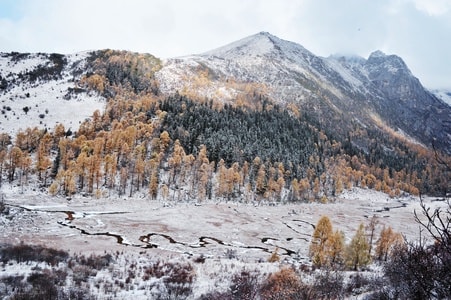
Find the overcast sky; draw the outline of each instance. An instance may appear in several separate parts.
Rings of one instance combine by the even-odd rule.
[[[332,54],[356,54],[367,58],[372,51],[381,50],[387,54],[396,54],[402,57],[412,71],[427,88],[451,88],[451,0],[238,0],[33,0],[0,0],[0,52],[48,52],[67,53],[108,48],[150,53],[162,58],[201,53],[264,30],[281,38],[299,43],[316,55],[325,56]]]

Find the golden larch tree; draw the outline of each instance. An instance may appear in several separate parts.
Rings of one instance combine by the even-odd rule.
[[[363,223],[361,223],[350,243],[346,248],[345,259],[346,265],[354,270],[358,270],[358,268],[365,266],[370,263],[371,258],[369,254],[369,244],[365,232],[365,227]]]
[[[317,223],[315,227],[309,249],[309,254],[312,261],[314,265],[319,267],[328,265],[329,263],[333,232],[332,224],[328,216],[322,216]]]
[[[376,244],[375,255],[377,259],[386,261],[388,257],[396,246],[397,245],[402,245],[403,241],[402,235],[393,231],[394,230],[390,227],[384,227],[381,232],[378,240]]]

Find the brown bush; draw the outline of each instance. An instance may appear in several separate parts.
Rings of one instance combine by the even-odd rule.
[[[298,297],[308,289],[301,281],[299,276],[295,272],[292,268],[284,268],[279,271],[270,275],[265,281],[262,286],[261,291],[261,298],[270,300],[283,299],[289,300],[293,299],[301,299]]]

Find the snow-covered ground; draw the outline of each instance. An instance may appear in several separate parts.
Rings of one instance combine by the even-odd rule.
[[[343,231],[348,243],[360,223],[368,224],[373,215],[378,218],[375,242],[383,226],[391,226],[411,241],[419,239],[419,227],[414,218],[414,210],[421,212],[419,198],[408,195],[394,199],[380,192],[358,188],[345,192],[333,203],[324,204],[312,203],[269,205],[260,205],[240,203],[211,202],[199,204],[181,202],[177,203],[149,200],[143,197],[127,198],[108,198],[95,199],[90,197],[76,196],[72,198],[51,197],[39,192],[25,189],[22,194],[19,188],[5,185],[0,189],[10,213],[0,215],[0,240],[4,243],[41,245],[66,251],[72,255],[86,255],[111,253],[114,257],[114,266],[97,272],[90,276],[91,291],[102,299],[114,293],[114,299],[127,299],[132,296],[136,299],[148,299],[156,285],[144,279],[145,269],[160,259],[168,263],[193,266],[196,277],[193,286],[193,295],[188,299],[195,299],[211,291],[225,291],[229,287],[232,276],[244,270],[256,270],[262,279],[286,265],[309,266],[308,249],[315,224],[321,216],[326,215],[331,219],[334,228]],[[3,264],[0,275],[30,274],[35,264]],[[433,209],[447,204],[434,198],[425,198],[424,203]],[[267,262],[274,251],[280,256],[280,261],[275,263]],[[313,280],[308,276],[315,276],[316,272],[303,274],[303,281]],[[373,275],[380,271],[380,267],[374,265],[369,268]],[[130,267],[138,275],[130,280]],[[125,288],[112,282],[127,282]],[[196,258],[206,258],[202,263],[197,262]],[[42,265],[40,269],[51,268]]]
[[[75,54],[63,56],[68,61],[62,72],[61,77],[44,80],[38,78],[35,82],[28,80],[26,74],[38,68],[51,66],[52,63],[45,54],[29,54],[19,59],[13,59],[9,54],[0,54],[0,75],[7,83],[7,88],[0,91],[0,132],[9,133],[13,138],[18,131],[36,127],[51,130],[58,124],[63,124],[66,130],[70,128],[73,131],[77,130],[81,122],[90,117],[96,109],[103,111],[105,104],[105,99],[95,93],[89,93],[82,91],[70,92],[77,88],[76,84],[79,74],[74,75],[74,71],[81,68],[88,55],[87,51]]]
[[[36,193],[20,193],[13,189],[3,188],[5,203],[11,206],[10,216],[0,216],[0,236],[2,241],[14,243],[22,242],[45,245],[71,251],[88,253],[93,252],[100,253],[106,250],[155,251],[168,254],[185,256],[198,255],[213,258],[225,257],[232,251],[239,257],[246,261],[266,260],[277,249],[282,258],[289,261],[307,260],[308,248],[315,224],[322,215],[329,216],[335,229],[343,231],[348,242],[360,223],[368,224],[373,214],[379,219],[378,231],[384,226],[392,226],[394,230],[400,232],[410,240],[419,238],[418,225],[414,220],[413,210],[420,211],[419,198],[408,196],[397,199],[391,199],[385,194],[370,190],[356,189],[346,192],[333,203],[325,204],[312,203],[277,205],[273,206],[226,202],[196,204],[153,201],[143,198],[97,199],[78,196],[68,200]],[[430,206],[445,205],[443,201],[425,200]]]

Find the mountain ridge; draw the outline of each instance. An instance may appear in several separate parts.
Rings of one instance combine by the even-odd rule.
[[[40,87],[41,98],[47,101],[38,105],[52,105],[51,113],[68,113],[67,118],[81,117],[69,106],[77,102],[84,109],[94,109],[87,100],[95,97],[103,105],[75,127],[60,126],[52,131],[52,126],[38,118],[37,128],[4,138],[5,151],[12,152],[11,142],[32,155],[43,135],[55,135],[54,144],[46,149],[59,149],[58,140],[65,139],[76,155],[72,167],[81,164],[85,158],[80,151],[79,144],[86,144],[84,156],[104,162],[106,168],[112,155],[120,155],[120,168],[112,168],[110,176],[123,177],[118,194],[123,195],[128,185],[130,196],[150,179],[140,175],[138,181],[134,179],[136,152],[129,156],[120,154],[141,144],[144,150],[141,160],[153,165],[156,170],[147,170],[147,175],[153,174],[151,198],[174,184],[179,170],[168,171],[181,154],[169,154],[176,150],[194,158],[202,152],[211,164],[204,166],[216,174],[208,184],[210,190],[200,189],[202,197],[210,195],[226,169],[234,165],[234,172],[251,164],[261,165],[263,176],[256,198],[271,195],[279,199],[315,199],[335,195],[346,181],[348,187],[364,185],[395,195],[401,191],[439,194],[446,190],[446,173],[433,156],[449,151],[450,107],[427,91],[399,57],[375,51],[368,59],[331,56],[327,58],[316,56],[298,44],[282,40],[267,33],[260,33],[206,54],[163,60],[150,55],[125,51],[103,50],[87,53],[75,62],[63,55],[51,54],[32,55],[15,53],[2,55],[7,63],[1,71],[2,101],[15,103],[16,107],[10,109],[5,105],[5,116],[12,129],[19,130],[15,117],[20,110],[24,118],[36,109],[22,101],[37,98],[34,94],[26,95],[26,90]],[[52,193],[70,193],[58,173],[67,170],[60,167],[60,157],[55,152],[47,154],[54,159]],[[93,180],[87,187],[84,175],[79,175],[79,188],[71,185],[71,191],[94,192]],[[116,146],[91,157],[90,148],[102,141]],[[295,180],[309,187],[304,196],[292,194],[290,184]],[[231,192],[215,194],[238,199],[243,196],[243,185],[237,185]],[[17,62],[26,63],[31,67],[14,71],[7,69]],[[257,169],[247,183],[255,185]],[[196,186],[191,186],[192,193],[186,197],[196,197]],[[13,169],[8,175],[12,183],[16,173]],[[48,97],[47,90],[58,91]],[[200,176],[198,166],[192,171]],[[280,178],[277,188],[272,182]],[[38,114],[47,120],[46,112]],[[266,176],[264,169],[273,171]],[[274,171],[276,165],[280,170],[280,174]],[[265,180],[272,185],[268,190]],[[66,139],[70,132],[75,136]],[[448,161],[445,154],[442,161]]]
[[[203,98],[221,99],[227,103],[231,103],[251,89],[256,93],[263,95],[280,105],[285,106],[295,105],[340,136],[350,131],[356,122],[372,128],[382,121],[383,125],[400,132],[411,140],[429,147],[434,146],[450,154],[451,150],[450,107],[446,101],[448,93],[433,93],[424,88],[405,63],[399,56],[386,54],[378,50],[371,53],[367,59],[356,56],[338,56],[320,57],[315,55],[300,44],[281,39],[267,32],[260,32],[218,48],[199,54],[164,60],[155,75],[159,90],[164,95],[172,95],[177,92]],[[15,75],[21,83],[33,71],[11,69],[3,64],[5,71],[0,74],[1,88],[5,102],[21,89],[26,89],[26,85],[15,88],[10,83]],[[38,105],[26,98],[20,103],[16,102],[20,107],[13,108],[14,112],[25,116],[31,125],[42,123],[40,117],[33,119],[19,109]],[[45,68],[46,62],[32,61],[31,54],[1,54],[4,61],[9,55],[16,57],[18,62],[23,61],[29,56],[29,68]],[[71,82],[71,86],[65,86],[61,95],[47,95],[48,99],[76,96],[73,91],[79,88]],[[66,65],[63,71],[66,82],[77,80],[90,70],[77,70],[81,75],[74,76],[69,74],[71,66]],[[87,52],[78,54],[63,56],[67,59],[78,57],[79,65],[95,52]],[[13,118],[9,117],[4,122],[3,129],[11,132],[9,122],[13,122]],[[68,122],[67,126],[79,124],[83,119],[79,119],[74,122]],[[47,127],[51,128],[58,121],[53,121]],[[341,128],[337,129],[333,122],[339,123]],[[37,90],[34,94],[46,94]],[[84,97],[82,92],[77,98]],[[97,103],[104,100],[97,98]],[[100,104],[95,107],[102,109]],[[48,85],[47,90],[53,90]],[[89,96],[85,99],[95,99]],[[40,110],[38,116],[44,113]],[[12,105],[3,105],[7,108]],[[82,108],[88,108],[91,104]]]
[[[224,82],[232,79],[241,82],[256,82],[265,86],[267,95],[277,103],[284,105],[294,103],[312,113],[322,110],[325,118],[331,120],[339,118],[347,118],[362,122],[367,126],[374,126],[374,120],[365,112],[369,111],[389,126],[408,135],[413,139],[430,147],[432,143],[450,153],[451,145],[450,141],[451,129],[447,120],[451,115],[449,107],[421,85],[420,81],[414,76],[401,57],[394,55],[387,55],[376,49],[367,59],[330,56],[326,58],[315,55],[299,44],[283,40],[266,32],[256,34],[207,52],[174,60],[169,59],[161,71],[160,83],[170,78],[167,82],[162,84],[162,89],[168,93],[187,89],[183,82],[186,77],[196,77],[196,68],[209,71],[217,75],[209,79],[210,90],[204,86],[198,89],[198,93],[210,97],[215,93],[211,90],[227,90],[231,100],[240,92],[228,87]],[[180,77],[170,71],[177,70],[185,75]]]

